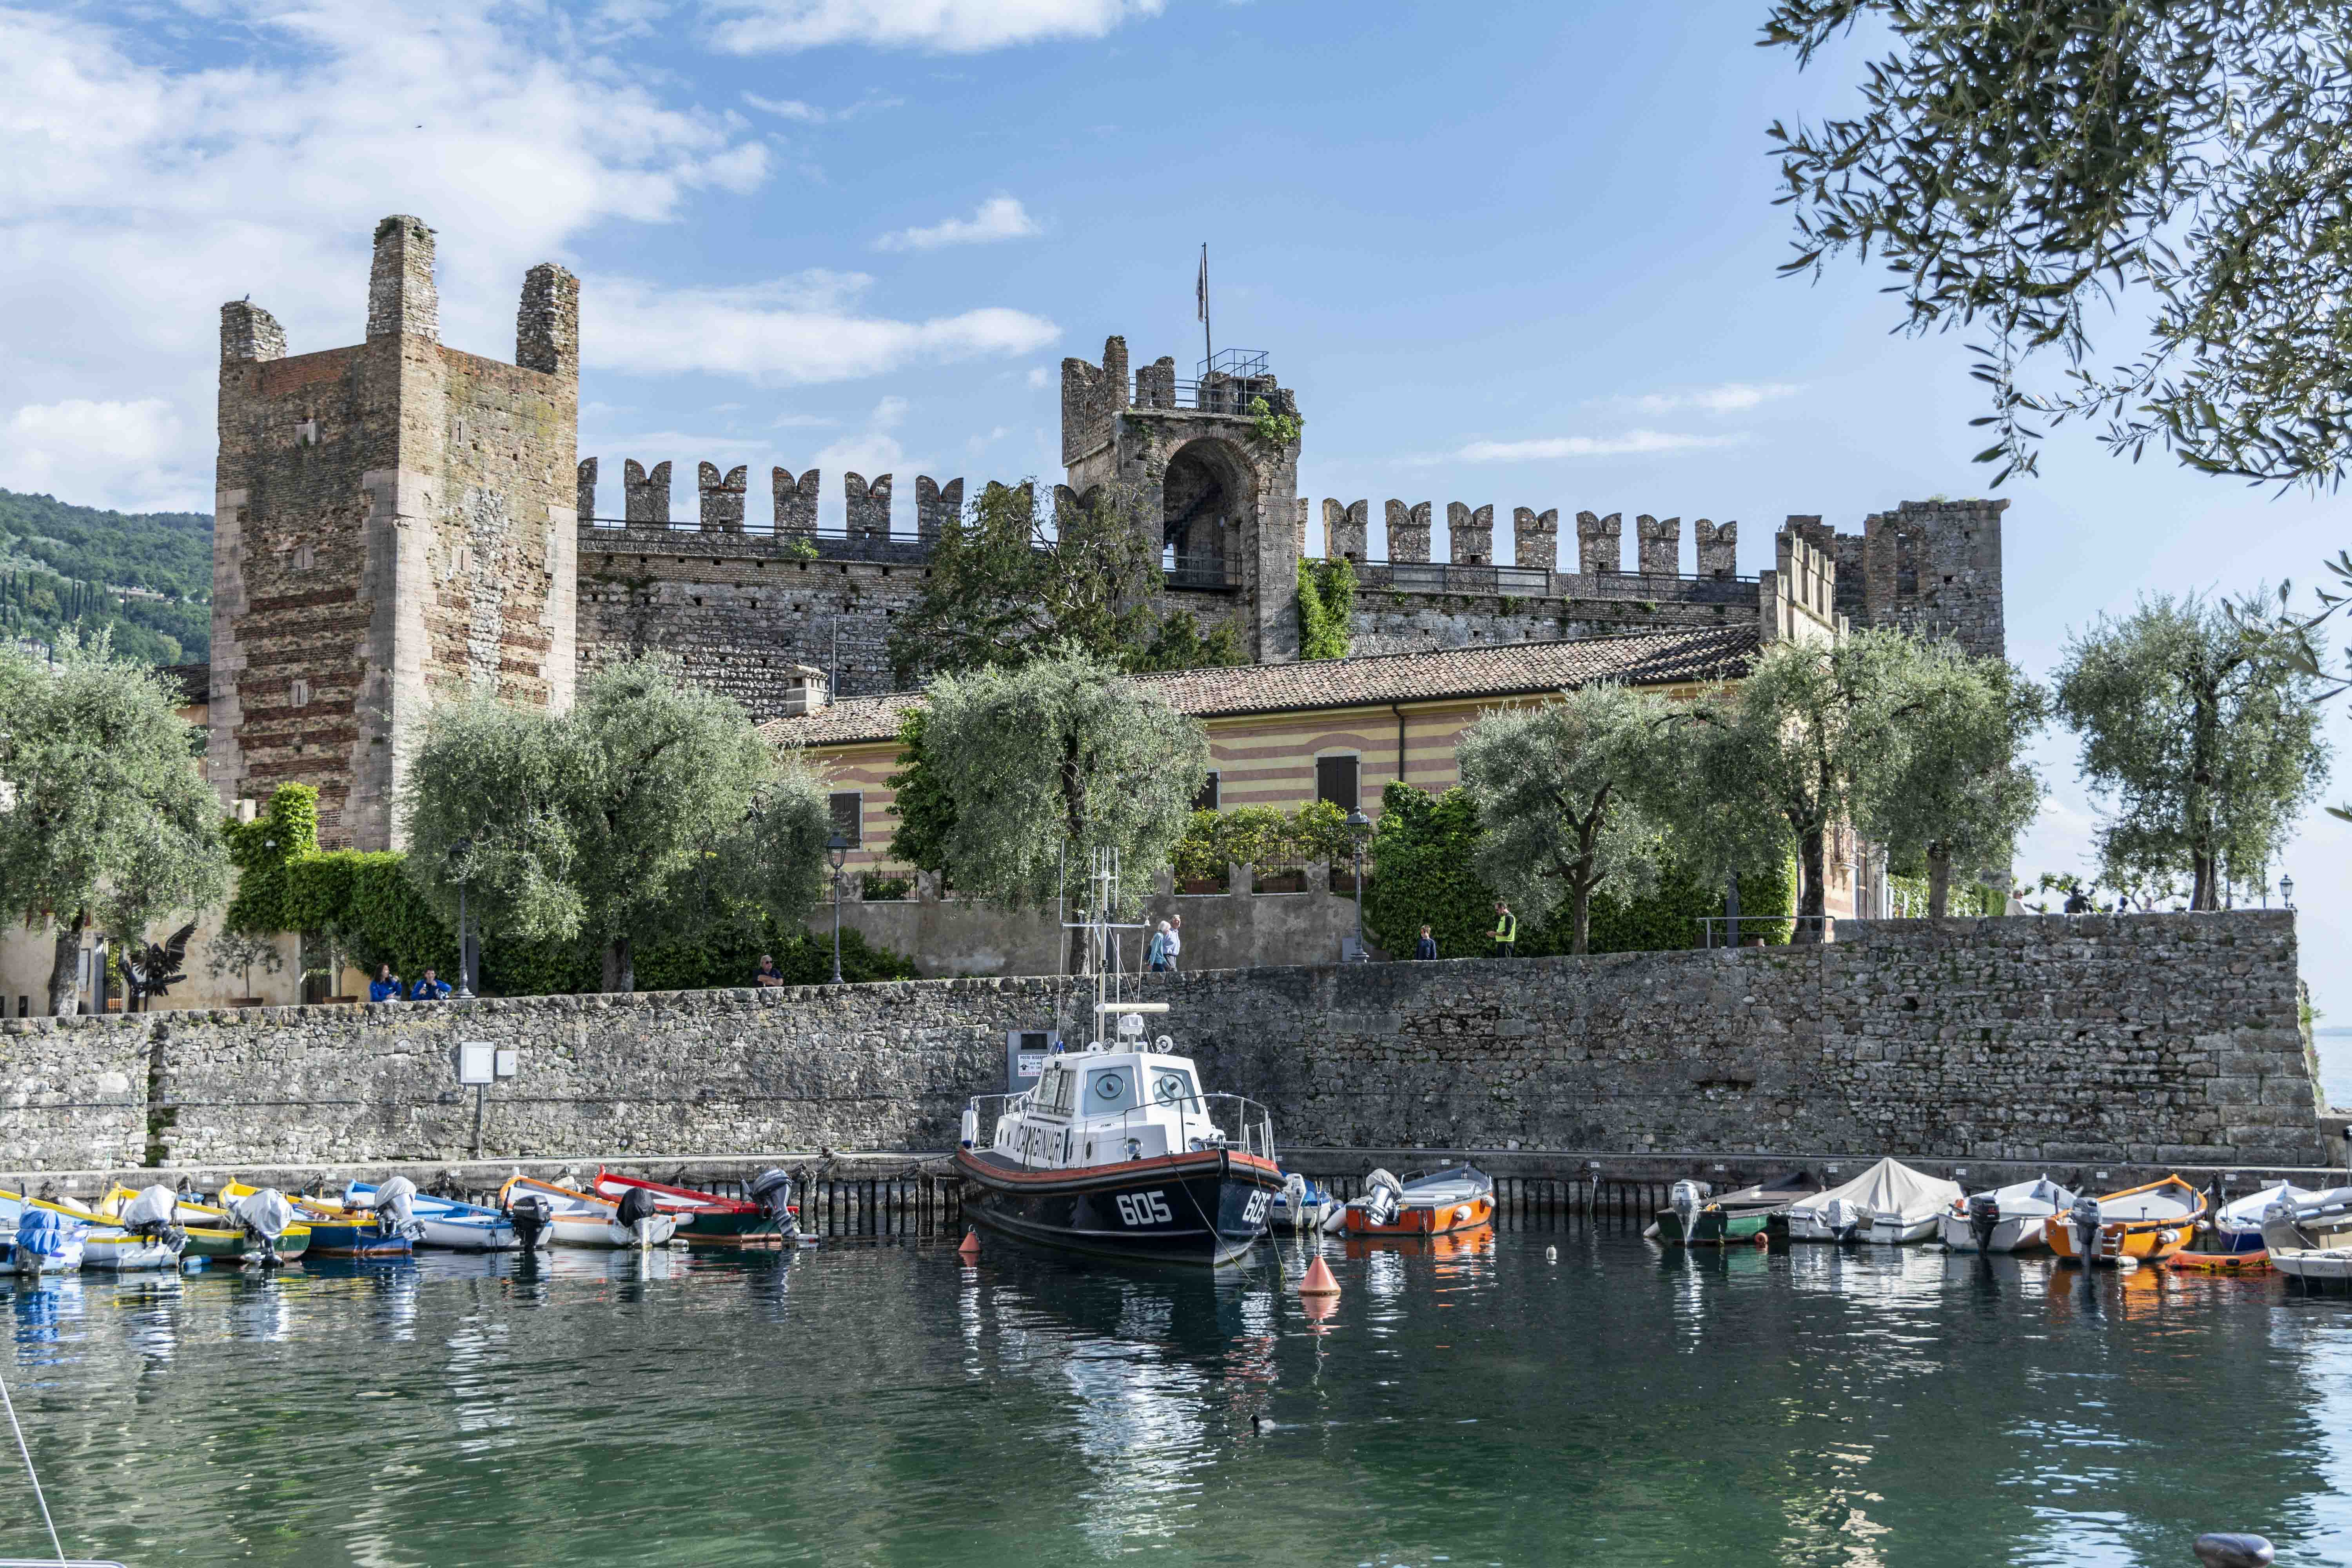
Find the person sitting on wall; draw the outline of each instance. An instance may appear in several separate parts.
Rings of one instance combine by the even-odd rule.
[[[1437,945],[1432,933],[1432,927],[1424,923],[1421,928],[1415,949],[1414,957],[1416,961],[1435,961],[1439,956]]]
[[[437,1001],[448,999],[452,989],[447,983],[438,979],[435,969],[428,967],[412,990],[412,999],[419,1001]]]
[[[784,985],[785,980],[776,966],[772,955],[762,953],[754,978],[755,985],[761,987],[776,987]]]
[[[380,964],[378,976],[370,984],[369,1001],[377,1003],[402,1000],[405,996],[404,983],[400,977],[393,973],[388,963]]]
[[[1497,919],[1493,934],[1495,957],[1516,957],[1517,918],[1509,910],[1506,901],[1498,900],[1496,905]]]

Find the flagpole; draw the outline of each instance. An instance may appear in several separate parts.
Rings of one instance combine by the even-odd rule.
[[[1204,241],[1202,250],[1200,300],[1202,320],[1204,331],[1204,376],[1213,363],[1213,353],[1211,331],[1208,288],[1208,248]]]

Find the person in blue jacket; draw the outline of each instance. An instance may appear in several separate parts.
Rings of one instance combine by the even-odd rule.
[[[412,991],[411,999],[421,1001],[437,1001],[446,999],[452,993],[448,984],[438,979],[435,970],[428,967]]]
[[[403,980],[391,972],[388,963],[380,965],[379,975],[370,984],[370,1002],[401,1001],[405,995]]]

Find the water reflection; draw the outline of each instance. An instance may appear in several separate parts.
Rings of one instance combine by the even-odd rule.
[[[2261,1529],[2297,1564],[2340,1562],[2352,1517],[2352,1303],[2301,1297],[2278,1280],[2061,1268],[2043,1258],[1950,1256],[1928,1248],[1662,1249],[1605,1225],[1521,1226],[1416,1247],[1289,1237],[1219,1276],[1108,1269],[1001,1245],[968,1267],[944,1245],[855,1244],[794,1255],[428,1255],[395,1263],[309,1262],[285,1271],[7,1282],[13,1383],[31,1389],[29,1432],[78,1548],[130,1560],[336,1563],[829,1561],[1036,1565],[1151,1550],[1164,1562],[1532,1562],[2176,1564],[2201,1529]],[[1291,1286],[1318,1246],[1344,1291],[1316,1326]],[[23,1506],[0,1486],[0,1553],[25,1543]]]

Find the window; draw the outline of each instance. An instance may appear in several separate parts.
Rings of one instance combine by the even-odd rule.
[[[1192,809],[1196,811],[1217,811],[1220,807],[1220,773],[1214,769],[1207,773],[1203,784],[1192,802]]]
[[[1360,805],[1359,773],[1360,759],[1355,754],[1318,758],[1316,765],[1317,800],[1331,802],[1348,813],[1358,810]]]
[[[310,688],[305,679],[296,679],[290,684],[290,701],[293,706],[299,707],[308,705],[310,700]]]
[[[833,831],[852,847],[862,846],[862,791],[833,793],[828,799]]]

